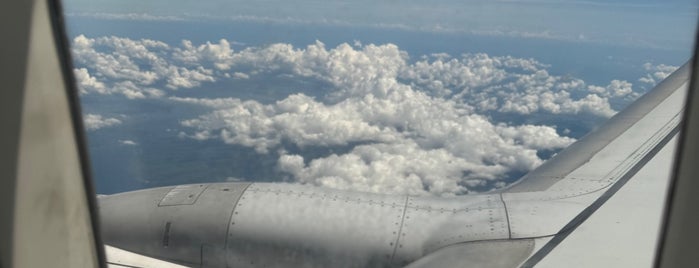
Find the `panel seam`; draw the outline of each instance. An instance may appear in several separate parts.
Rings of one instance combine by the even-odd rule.
[[[228,257],[229,251],[228,253],[229,242],[231,223],[232,222],[234,213],[240,200],[246,192],[249,187],[255,183],[248,183],[243,189],[241,192],[240,196],[235,201],[232,205],[233,205],[233,207],[228,218],[228,219],[225,236],[224,247],[225,256],[224,257],[224,262],[226,265],[226,267],[229,267],[228,262]]]
[[[408,203],[410,196],[406,195],[401,219],[400,226],[396,235],[398,235],[397,236],[394,243],[394,248],[391,257],[390,262],[393,262],[397,251],[397,249],[401,239],[402,230],[405,222],[406,213],[408,209]]]
[[[505,218],[507,223],[508,235],[508,239],[512,239],[511,225],[510,221],[509,216],[507,205],[504,199],[503,194],[504,193],[499,193],[500,200],[502,203],[504,208],[505,214]]]

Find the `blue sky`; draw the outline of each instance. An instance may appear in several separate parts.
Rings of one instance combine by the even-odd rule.
[[[115,1],[71,0],[66,2],[66,12],[70,14],[93,15],[131,15],[152,16],[151,19],[242,20],[276,21],[282,23],[295,23],[357,25],[430,31],[463,32],[490,35],[505,35],[538,38],[547,38],[574,41],[672,49],[685,49],[691,46],[693,39],[692,33],[696,23],[697,5],[695,1],[518,1],[447,1],[331,1],[203,1],[161,0],[145,1],[137,0]]]

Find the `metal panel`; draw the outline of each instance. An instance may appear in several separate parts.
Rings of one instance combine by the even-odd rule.
[[[424,257],[410,264],[405,268],[442,267],[478,267],[501,268],[508,268],[515,267],[527,258],[532,251],[534,247],[535,242],[529,238],[524,240],[496,241],[485,241],[465,243],[453,245],[439,250]]]
[[[158,205],[159,206],[189,205],[194,204],[197,200],[202,192],[208,187],[208,184],[195,184],[193,185],[180,185],[175,187],[171,190],[163,198]]]
[[[207,263],[212,267],[221,267],[225,265],[225,249],[229,219],[234,207],[241,197],[250,183],[219,183],[208,185],[194,205],[186,206],[160,207],[170,209],[162,212],[162,217],[169,219],[172,223],[169,251],[167,251],[171,259],[181,261],[197,260],[196,264]],[[201,245],[206,245],[207,249],[206,256],[202,256]]]
[[[557,233],[569,222],[583,210],[588,206],[583,203],[592,203],[596,197],[587,195],[568,199],[539,201],[533,200],[523,200],[512,202],[508,202],[507,207],[511,233],[511,238],[527,238],[553,235]]]
[[[227,244],[228,256],[228,267],[349,267],[382,266],[391,261],[405,206],[406,197],[341,191],[308,186],[285,184],[261,184],[255,183],[249,187],[238,203],[231,218]]]
[[[443,247],[462,242],[495,239],[509,239],[509,231],[505,209],[498,194],[491,195],[473,195],[460,198],[427,198],[409,197],[404,222],[397,245],[395,264],[404,265],[418,258]]]
[[[162,206],[158,205],[164,197],[171,193],[175,187],[165,187],[100,197],[100,210],[105,228],[104,233],[104,239],[107,244],[149,256],[173,262],[194,266],[200,266],[203,262],[211,267],[220,267],[225,266],[225,248],[230,217],[234,208],[250,183],[215,183],[197,187],[203,189],[194,203],[187,205],[176,205]],[[167,237],[167,245],[164,244],[168,222],[170,227]]]
[[[292,266],[315,267],[352,267],[403,266],[431,252],[457,243],[492,239],[508,239],[509,233],[506,212],[499,195],[473,195],[455,198],[441,198],[397,196],[341,191],[314,187],[285,184],[268,184],[256,183],[251,186],[241,198],[232,216],[227,246],[229,267],[271,267]]]

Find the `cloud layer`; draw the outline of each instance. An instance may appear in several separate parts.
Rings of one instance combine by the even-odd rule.
[[[228,40],[195,44],[185,40],[178,47],[152,40],[136,40],[114,37],[90,38],[79,36],[73,40],[75,57],[79,67],[74,71],[84,94],[121,94],[129,98],[166,98],[171,102],[209,107],[210,113],[180,121],[184,129],[181,136],[200,140],[217,139],[227,144],[250,147],[260,154],[275,154],[278,160],[275,167],[291,181],[336,188],[375,192],[426,195],[452,195],[466,193],[487,185],[501,185],[514,174],[522,174],[543,163],[538,153],[562,149],[576,140],[560,134],[555,126],[494,122],[490,115],[522,115],[545,114],[570,117],[583,115],[604,118],[615,114],[610,101],[627,102],[639,96],[628,81],[614,80],[605,86],[589,85],[580,79],[550,74],[546,65],[531,59],[473,54],[454,56],[443,54],[426,55],[414,59],[394,44],[374,45],[344,44],[328,49],[321,41],[300,49],[288,44],[275,44],[235,51]],[[259,78],[290,77],[301,80],[320,81],[328,85],[321,94],[310,94],[306,88],[268,103],[231,97],[214,99],[178,97],[173,90],[204,87],[208,83]],[[303,153],[322,148],[330,153],[320,155]],[[655,72],[671,71],[663,66]],[[105,121],[100,117],[92,121]]]
[[[82,93],[121,94],[131,99],[151,97],[158,97],[164,95],[163,88],[168,89],[189,88],[200,86],[202,82],[214,82],[211,71],[201,67],[188,69],[169,62],[170,54],[170,47],[164,43],[152,40],[133,40],[126,38],[112,37],[90,38],[81,35],[73,39],[72,53],[77,65],[88,67],[74,70],[78,84],[82,86]],[[89,68],[95,74],[90,74]],[[111,82],[105,85],[105,81]]]
[[[655,65],[651,63],[645,63],[643,66],[644,69],[650,73],[639,79],[639,82],[647,84],[652,86],[658,83],[663,80],[673,72],[679,68],[678,66],[674,66],[668,65],[663,64]]]
[[[88,131],[92,131],[107,127],[115,126],[121,124],[122,121],[116,118],[110,118],[101,116],[103,115],[93,114],[85,114],[83,117],[85,127]]]

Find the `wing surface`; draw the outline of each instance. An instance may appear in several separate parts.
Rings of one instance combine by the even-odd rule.
[[[671,161],[682,114],[690,76],[690,64],[685,64],[652,90],[612,118],[605,124],[578,141],[501,193],[508,215],[511,239],[536,239],[537,248],[522,267],[531,267],[548,258],[553,259],[559,252],[568,251],[561,260],[570,261],[571,252],[578,253],[594,248],[605,248],[602,242],[620,233],[619,241],[627,242],[625,251],[634,256],[642,247],[649,250],[651,257],[662,212],[662,204],[670,174]],[[546,260],[541,264],[558,265],[563,264]],[[573,243],[567,240],[570,236],[582,242]],[[620,251],[610,248],[608,252],[615,252],[621,258]],[[621,229],[610,233],[614,224]],[[639,238],[652,238],[642,243]],[[599,211],[607,216],[593,215]],[[592,215],[594,220],[586,222]],[[622,194],[615,196],[623,188]],[[649,199],[657,202],[649,204]],[[591,259],[597,258],[584,254]]]

